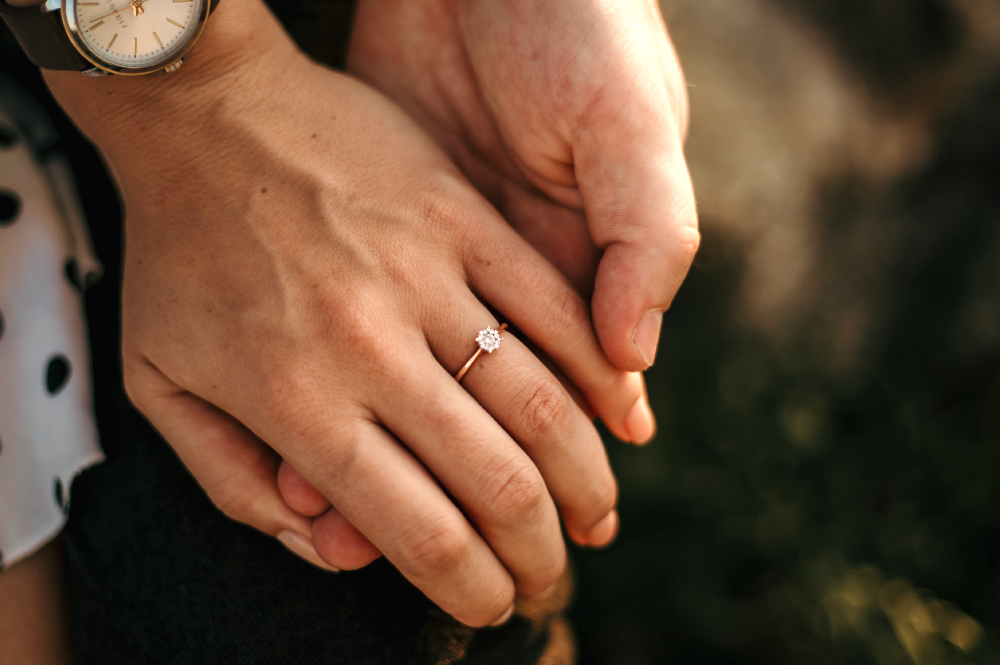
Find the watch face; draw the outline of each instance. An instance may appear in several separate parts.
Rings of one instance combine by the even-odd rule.
[[[160,69],[176,61],[192,46],[202,27],[207,14],[207,0],[64,0],[64,18],[71,37],[84,56],[102,68],[121,73],[144,73]]]

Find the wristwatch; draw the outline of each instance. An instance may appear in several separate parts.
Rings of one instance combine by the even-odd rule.
[[[104,76],[112,74],[137,75],[176,70],[198,39],[217,0],[46,0],[40,7],[13,7],[0,0],[0,14],[32,62],[43,69],[78,71],[89,76]]]

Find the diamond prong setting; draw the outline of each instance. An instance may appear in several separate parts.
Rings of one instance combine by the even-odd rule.
[[[476,341],[480,349],[487,353],[491,353],[498,348],[502,340],[502,338],[499,330],[495,330],[490,326],[479,332],[477,336]]]

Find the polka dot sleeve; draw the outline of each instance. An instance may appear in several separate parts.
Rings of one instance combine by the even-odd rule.
[[[50,154],[44,165],[36,161],[30,145],[0,109],[0,568],[10,565],[39,549],[61,531],[69,504],[69,493],[73,478],[85,468],[102,460],[93,414],[89,360],[81,296],[82,286],[101,269],[92,253],[66,162]]]

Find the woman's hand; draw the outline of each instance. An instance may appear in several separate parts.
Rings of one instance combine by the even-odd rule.
[[[516,593],[542,593],[554,583],[566,564],[558,514],[576,540],[600,544],[614,536],[616,485],[593,425],[559,382],[517,337],[506,332],[499,350],[478,360],[460,386],[452,377],[472,353],[477,330],[499,323],[492,312],[517,327],[556,363],[616,434],[627,439],[629,413],[645,406],[641,378],[613,368],[601,351],[584,302],[563,277],[510,228],[409,118],[383,97],[356,81],[307,62],[257,0],[226,0],[192,58],[178,74],[139,80],[99,79],[48,73],[49,84],[70,114],[102,149],[121,187],[127,211],[123,307],[123,350],[126,389],[134,402],[173,447],[212,499],[229,516],[308,549],[309,520],[288,508],[276,487],[279,453],[353,526],[435,602],[464,623],[483,626],[505,617]]]

